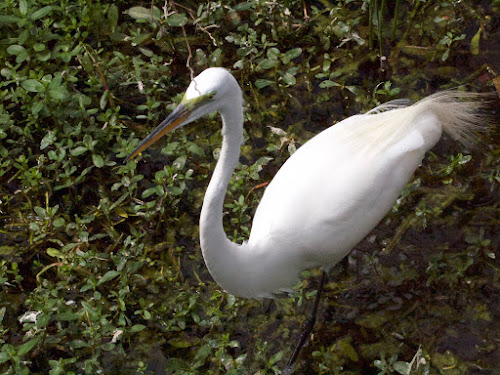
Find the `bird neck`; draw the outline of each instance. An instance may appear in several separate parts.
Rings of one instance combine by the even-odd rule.
[[[276,242],[271,238],[266,238],[265,246],[259,242],[245,242],[240,245],[234,243],[227,238],[223,225],[223,207],[228,185],[239,158],[241,145],[243,141],[243,113],[241,104],[231,106],[231,110],[219,110],[222,116],[223,122],[222,134],[223,140],[219,159],[206,192],[200,218],[200,241],[202,253],[207,267],[215,281],[227,292],[236,296],[254,298],[273,298],[274,293],[289,290],[297,278],[299,267],[294,262],[296,257],[283,256],[282,244]]]
[[[203,255],[206,265],[214,279],[227,291],[231,293],[233,283],[232,272],[239,265],[244,266],[244,259],[245,253],[239,246],[228,239],[223,226],[223,207],[228,185],[239,158],[241,145],[243,140],[243,111],[241,105],[236,105],[227,110],[219,110],[222,116],[223,124],[222,132],[223,138],[220,156],[205,195],[200,218],[200,242]]]

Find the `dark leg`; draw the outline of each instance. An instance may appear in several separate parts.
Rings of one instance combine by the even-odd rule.
[[[282,375],[290,375],[294,373],[294,369],[295,363],[302,348],[305,343],[310,336],[316,321],[317,310],[319,305],[320,298],[327,275],[325,271],[322,271],[320,282],[311,313],[310,317],[303,323],[302,330],[299,340],[286,366],[282,372]]]

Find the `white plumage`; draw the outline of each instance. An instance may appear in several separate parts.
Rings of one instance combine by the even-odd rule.
[[[231,242],[225,234],[222,221],[224,198],[231,175],[238,161],[243,135],[243,102],[241,89],[232,75],[224,68],[210,68],[204,71],[191,82],[179,107],[142,142],[127,159],[132,158],[167,132],[195,120],[205,114],[218,110],[223,120],[221,153],[205,196],[200,221],[200,238],[203,255],[209,271],[220,286],[229,293],[244,297],[273,297],[274,293],[289,290],[295,283],[301,270],[318,266],[327,270],[339,261],[372,230],[390,209],[422,160],[426,152],[438,142],[444,129],[460,141],[469,142],[473,137],[473,131],[482,125],[476,112],[478,107],[477,95],[453,91],[437,93],[407,107],[392,103],[380,106],[366,114],[349,117],[315,136],[291,156],[281,168],[267,188],[256,212],[249,240],[241,245]]]

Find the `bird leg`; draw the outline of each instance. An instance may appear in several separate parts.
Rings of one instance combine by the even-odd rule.
[[[295,363],[302,348],[309,337],[314,327],[316,320],[317,311],[319,304],[320,298],[327,275],[325,271],[322,271],[320,282],[316,296],[314,302],[310,317],[304,322],[301,329],[301,333],[297,344],[286,366],[282,372],[282,375],[290,375],[294,373]]]

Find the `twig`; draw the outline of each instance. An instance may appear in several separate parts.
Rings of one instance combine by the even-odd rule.
[[[105,91],[109,91],[105,78],[96,60],[89,51],[83,43],[82,45],[83,47],[89,56],[99,75],[104,86],[105,90]]]
[[[177,7],[178,6],[185,9],[189,14],[192,20],[194,25],[199,29],[207,34],[212,41],[215,47],[219,46],[218,45],[215,39],[212,35],[208,30],[208,28],[219,28],[219,26],[217,25],[211,25],[204,27],[198,24],[197,21],[198,21],[194,15],[194,14],[193,10],[181,4],[177,3],[175,3]]]
[[[307,22],[309,19],[308,12],[307,14],[307,9],[306,5],[305,0],[302,0],[303,8],[304,17],[304,21]]]
[[[109,101],[110,106],[114,109],[115,107],[115,103],[113,97],[113,96],[107,85],[107,83],[103,73],[97,61],[89,51],[84,44],[81,44],[89,56],[99,75],[104,87],[107,98]]]
[[[53,267],[58,266],[59,267],[63,265],[61,262],[55,262],[57,263],[53,263],[45,267],[36,275],[36,279],[38,283],[41,283],[40,278],[41,275],[49,269]]]
[[[247,200],[249,196],[254,190],[265,187],[266,186],[270,183],[269,182],[265,182],[260,184],[259,184],[251,188],[248,192],[246,196],[246,198]]]
[[[181,26],[181,27],[184,37],[188,51],[188,56],[186,62],[186,66],[190,72],[190,77],[192,81],[194,78],[194,71],[191,67],[190,62],[193,56],[192,53],[191,46],[190,46],[184,26]],[[176,5],[174,1],[170,0],[169,2],[170,6],[173,10],[174,13],[177,13]],[[165,0],[165,3],[163,8],[165,17],[167,20],[168,15],[167,8],[167,0]]]

